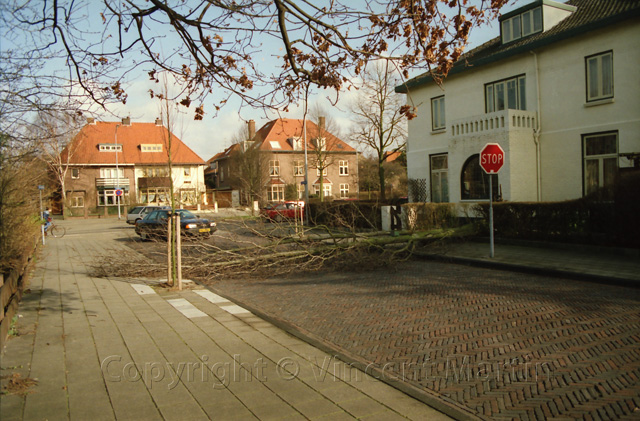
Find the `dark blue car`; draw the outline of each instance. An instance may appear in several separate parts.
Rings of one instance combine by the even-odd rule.
[[[155,210],[147,215],[142,219],[136,222],[135,229],[136,233],[143,239],[166,237],[167,233],[167,220],[172,210]],[[208,238],[211,234],[217,230],[216,223],[207,219],[203,219],[187,210],[181,209],[174,211],[179,214],[181,219],[181,233],[186,236]]]

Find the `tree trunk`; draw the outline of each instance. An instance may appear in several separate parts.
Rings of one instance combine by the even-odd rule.
[[[380,201],[382,202],[386,201],[385,182],[385,174],[384,170],[383,161],[379,159],[379,165],[378,169],[380,188]]]

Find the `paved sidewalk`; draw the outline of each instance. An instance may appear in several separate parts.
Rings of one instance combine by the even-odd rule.
[[[433,259],[479,266],[578,279],[604,283],[640,287],[640,250],[620,249],[561,244],[496,242],[494,249],[494,257],[490,258],[490,248],[488,238],[486,242],[477,241],[461,242],[424,250],[416,253],[420,256]]]
[[[49,238],[30,281],[30,292],[25,294],[19,310],[18,335],[9,341],[2,357],[2,389],[13,379],[15,387],[30,378],[38,382],[23,394],[3,394],[0,404],[0,415],[3,421],[27,419],[112,420],[258,419],[265,420],[296,419],[435,420],[448,418],[439,412],[320,350],[290,335],[232,302],[197,285],[180,292],[159,288],[155,281],[142,279],[105,279],[91,277],[90,265],[94,256],[105,253],[132,253],[122,240],[133,232],[125,223],[112,220],[60,221],[68,230],[63,239]]]

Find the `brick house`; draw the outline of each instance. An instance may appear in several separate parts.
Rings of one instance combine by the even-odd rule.
[[[168,147],[169,131],[159,119],[154,123],[136,123],[127,118],[120,122],[97,122],[91,118],[62,153],[62,162],[69,164],[65,180],[65,188],[67,195],[67,208],[74,214],[91,213],[107,213],[106,207],[117,206],[116,195],[118,188],[122,190],[121,204],[168,204],[170,200],[170,177],[173,178],[175,198],[179,201],[180,206],[195,206],[202,203],[205,190],[204,181],[204,161],[175,135],[171,134],[172,171],[169,175],[168,158]]]
[[[288,199],[285,195],[286,188],[295,189],[295,195],[300,199],[304,198],[305,164],[304,129],[302,119],[277,119],[267,123],[256,132],[253,119],[248,122],[248,141],[235,144],[215,156],[209,161],[210,166],[207,171],[211,174],[215,173],[215,189],[226,190],[240,189],[233,182],[234,163],[232,158],[234,154],[252,148],[258,148],[264,165],[261,196],[263,201],[276,202]],[[325,119],[321,117],[317,124],[307,119],[306,126],[307,148],[307,158],[309,173],[309,195],[322,195],[327,198],[335,199],[357,197],[359,188],[358,181],[358,155],[355,149],[325,129]]]

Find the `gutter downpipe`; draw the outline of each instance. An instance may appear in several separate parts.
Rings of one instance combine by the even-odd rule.
[[[540,122],[541,115],[540,108],[540,83],[538,63],[537,54],[533,51],[529,51],[534,57],[534,61],[536,80],[536,85],[537,105],[536,103],[537,113],[536,126],[534,129],[534,141],[536,149],[536,167],[537,175],[536,173],[537,189],[537,201],[541,202],[541,157],[540,134],[541,123]]]

